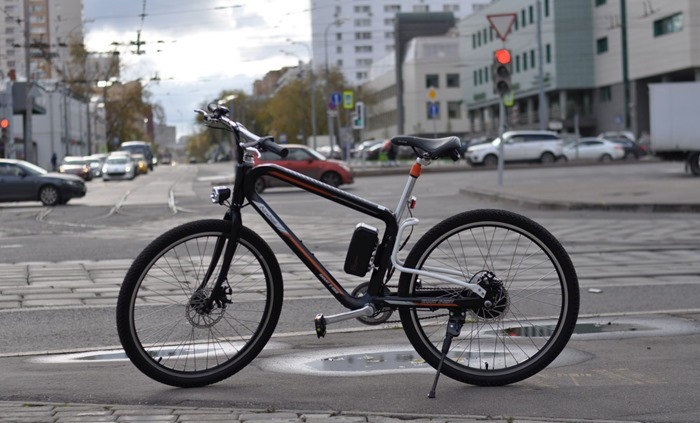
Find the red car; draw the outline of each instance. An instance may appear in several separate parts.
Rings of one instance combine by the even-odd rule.
[[[92,179],[92,175],[89,162],[83,157],[73,156],[65,156],[62,163],[59,167],[59,173],[71,174],[79,176],[85,181],[89,181]]]
[[[256,160],[256,165],[267,164],[276,164],[319,180],[332,186],[337,187],[341,185],[353,183],[354,177],[352,170],[345,161],[333,160],[328,159],[321,154],[303,145],[285,145],[289,152],[286,158],[281,158],[273,152],[263,152],[261,157]],[[288,186],[288,184],[275,178],[263,177],[256,182],[256,191],[261,192],[268,187]]]

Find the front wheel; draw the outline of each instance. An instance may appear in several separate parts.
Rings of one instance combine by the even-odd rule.
[[[213,285],[221,271],[222,254],[208,284],[201,286],[210,264],[217,241],[226,239],[232,222],[221,220],[202,220],[184,224],[165,233],[150,244],[136,259],[128,271],[119,294],[117,306],[117,326],[120,339],[126,353],[135,366],[151,378],[165,384],[182,387],[202,386],[223,380],[245,367],[262,349],[270,337],[277,323],[282,305],[282,277],[277,260],[267,244],[256,234],[244,227],[231,264],[221,290],[212,293]],[[208,307],[207,300],[212,298],[213,302]]]
[[[579,306],[578,282],[574,267],[562,246],[546,229],[528,218],[510,212],[497,210],[476,210],[459,214],[445,220],[428,231],[418,242],[408,255],[405,266],[418,269],[429,268],[434,272],[451,272],[451,277],[478,284],[486,289],[490,304],[469,311],[460,335],[454,339],[442,368],[444,375],[469,384],[492,386],[513,383],[534,375],[554,360],[566,345],[575,327]],[[400,309],[401,322],[408,338],[418,353],[431,365],[437,369],[449,314],[446,309],[421,310]],[[476,295],[463,288],[434,278],[401,273],[398,296],[434,296],[437,289],[443,299],[472,297]]]
[[[60,193],[56,187],[52,185],[46,185],[40,189],[39,194],[39,198],[43,205],[48,206],[54,206],[60,203],[61,199]]]
[[[321,176],[320,181],[336,188],[340,186],[342,182],[342,180],[339,174],[335,172],[331,171],[325,173]]]

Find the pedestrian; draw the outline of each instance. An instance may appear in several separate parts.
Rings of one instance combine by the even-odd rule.
[[[53,171],[55,172],[57,168],[57,156],[55,152],[54,152],[51,157],[52,172]]]
[[[397,146],[392,143],[390,139],[385,142],[384,148],[387,155],[387,158],[389,162],[389,166],[398,166],[398,163],[396,162],[397,154]]]

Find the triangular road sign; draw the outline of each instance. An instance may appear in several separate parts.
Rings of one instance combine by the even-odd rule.
[[[510,32],[514,22],[517,18],[517,14],[513,13],[503,14],[487,15],[487,18],[500,39],[505,42],[507,36]]]

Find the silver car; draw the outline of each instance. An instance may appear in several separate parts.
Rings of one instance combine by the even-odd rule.
[[[137,169],[136,168],[136,164],[129,154],[120,154],[118,155],[110,155],[105,162],[102,169],[102,177],[104,181],[119,179],[131,180],[135,178]]]

